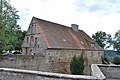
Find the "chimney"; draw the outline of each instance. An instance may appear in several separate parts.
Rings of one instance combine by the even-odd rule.
[[[79,25],[75,24],[71,24],[72,29],[76,31],[78,31]]]

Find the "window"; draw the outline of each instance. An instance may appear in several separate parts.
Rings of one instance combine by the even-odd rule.
[[[27,42],[26,40],[27,44],[29,41],[29,37],[27,37]]]
[[[39,49],[39,44],[38,47]]]
[[[31,36],[31,42],[34,42],[34,38],[35,37]]]
[[[35,46],[37,46],[37,38],[35,38]]]

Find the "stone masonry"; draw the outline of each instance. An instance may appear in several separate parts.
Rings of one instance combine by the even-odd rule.
[[[75,54],[76,54],[76,56],[83,54],[84,60],[85,70],[84,68],[84,73],[88,75],[90,74],[90,67],[92,63],[101,63],[101,58],[97,58],[103,56],[102,54],[101,54],[97,51],[90,51],[92,52],[88,51],[74,50],[46,50],[46,53],[43,54],[47,54],[43,56],[37,55],[18,55],[4,56],[6,55],[2,56],[1,54],[0,59],[0,67],[9,68],[24,69],[31,70],[46,71],[50,72],[65,73],[70,73],[68,74],[72,73],[70,71],[70,62]]]
[[[88,51],[74,50],[47,50],[46,52],[48,57],[48,61],[46,62],[48,62],[49,70],[50,72],[54,72],[67,73],[71,73],[70,70],[70,63],[74,55],[76,54],[76,56],[80,56],[82,53],[83,55],[85,68],[84,71],[85,74],[89,75],[90,73],[90,68],[91,64],[94,64],[101,63],[101,58],[98,58],[104,55],[100,53],[102,51],[98,52],[100,51]]]

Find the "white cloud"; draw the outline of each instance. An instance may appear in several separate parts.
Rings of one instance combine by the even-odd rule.
[[[23,30],[27,30],[28,27],[32,17],[33,16],[43,19],[48,20],[53,22],[58,23],[65,25],[70,26],[70,24],[75,23],[79,25],[81,27],[78,29],[84,30],[87,34],[91,35],[90,36],[96,32],[102,30],[100,31],[105,31],[105,32],[113,35],[119,29],[120,23],[119,24],[120,18],[120,13],[119,15],[120,9],[119,10],[120,5],[120,0],[11,0],[11,4],[15,6],[19,12],[20,18],[19,23],[22,27]]]

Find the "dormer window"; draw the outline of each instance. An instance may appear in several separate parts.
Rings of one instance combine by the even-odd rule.
[[[85,44],[83,43],[85,42],[81,41],[82,44]]]

